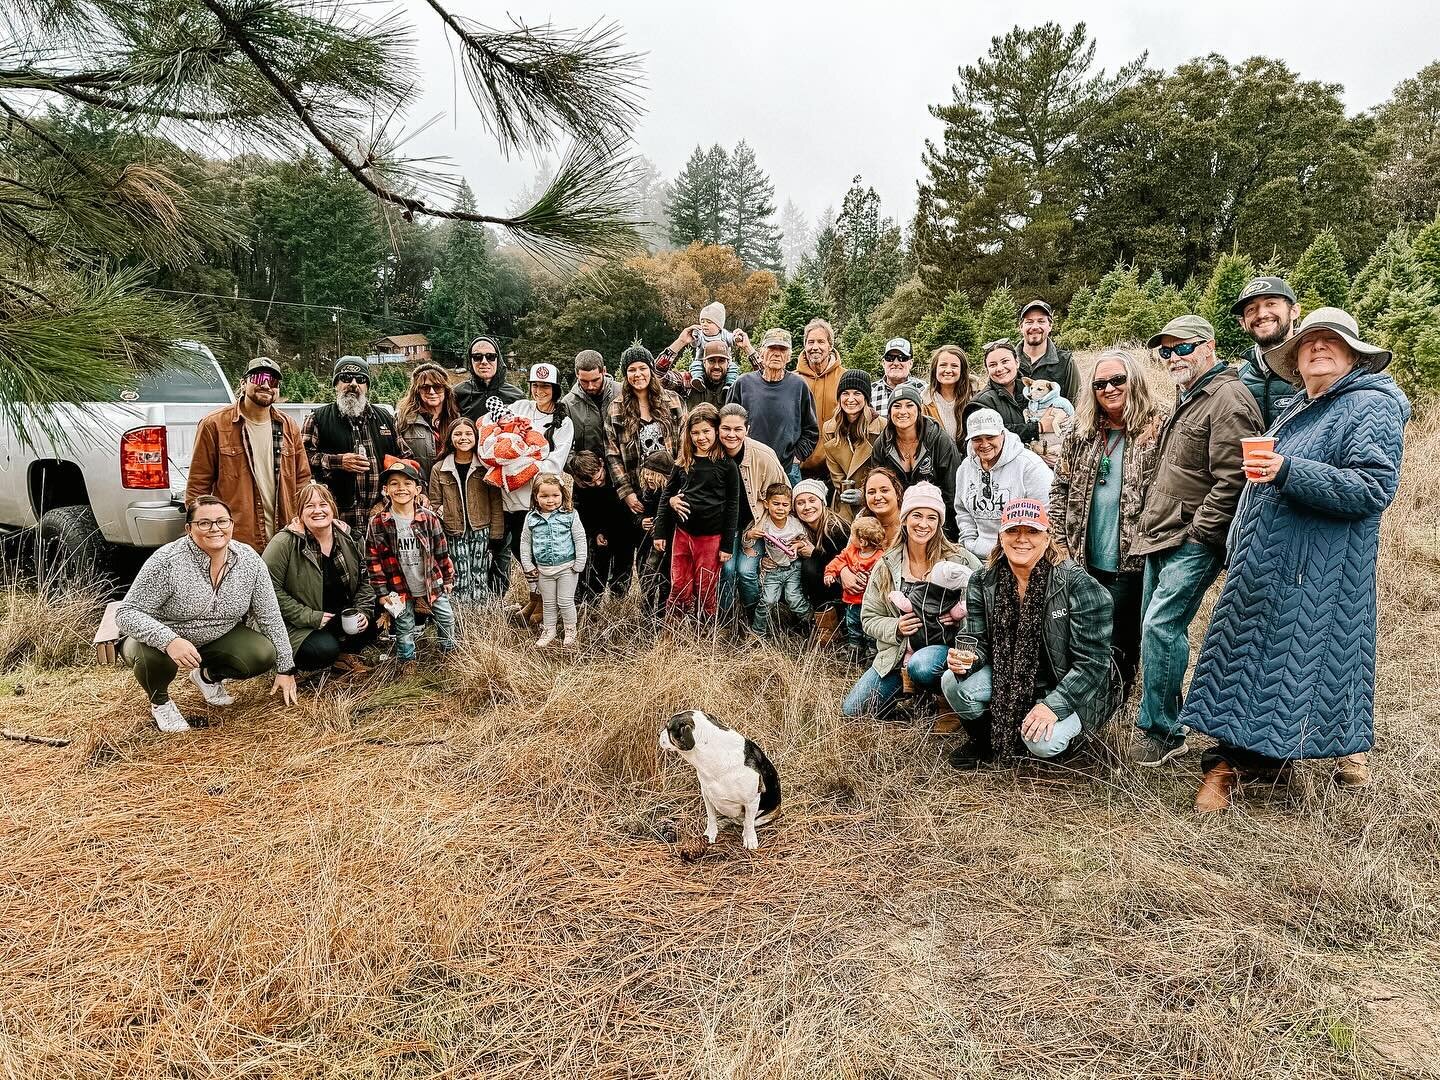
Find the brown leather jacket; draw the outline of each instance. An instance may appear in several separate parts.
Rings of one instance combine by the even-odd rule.
[[[1258,406],[1234,370],[1222,362],[1205,375],[1179,403],[1160,435],[1160,460],[1146,496],[1130,554],[1138,556],[1172,551],[1188,541],[1197,542],[1224,556],[1228,532],[1245,482],[1240,439],[1257,435],[1264,429]]]
[[[836,424],[833,417],[823,424],[819,446],[824,455],[830,478],[831,494],[830,506],[832,510],[847,522],[853,520],[862,503],[851,504],[843,502],[839,496],[845,481],[851,481],[856,488],[863,490],[866,477],[872,466],[871,459],[872,449],[880,433],[885,429],[886,419],[877,416],[872,420],[866,441],[851,443],[834,439]]]
[[[274,532],[265,534],[263,505],[254,477],[246,427],[238,404],[225,406],[204,417],[197,426],[185,497],[187,507],[202,495],[213,495],[228,504],[233,521],[233,539],[263,552],[272,535],[285,527],[297,514],[296,494],[312,477],[299,426],[274,407],[270,410],[272,422],[280,426],[281,438],[277,463]]]
[[[838,409],[838,383],[845,369],[837,354],[832,351],[829,367],[821,374],[812,367],[807,357],[801,356],[796,366],[796,372],[806,383],[811,393],[815,409],[817,423],[822,429]],[[802,470],[817,471],[826,468],[826,456],[820,439],[815,449],[801,464]]]
[[[450,454],[435,463],[431,473],[428,495],[432,507],[440,516],[445,532],[451,536],[465,532],[466,523],[462,514],[462,505],[472,529],[490,528],[490,539],[497,540],[504,534],[503,503],[501,490],[485,481],[485,467],[477,460],[473,461],[467,477],[463,505],[461,498],[459,472],[455,464],[454,455]]]

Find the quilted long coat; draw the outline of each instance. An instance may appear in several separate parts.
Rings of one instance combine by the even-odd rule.
[[[1180,721],[1227,744],[1281,759],[1338,757],[1371,749],[1374,739],[1373,706],[1377,620],[1376,570],[1380,518],[1398,488],[1404,426],[1411,416],[1410,404],[1389,376],[1356,369],[1311,402],[1300,393],[1269,431],[1286,463],[1275,483],[1246,485],[1231,529],[1229,574],[1206,635]]]

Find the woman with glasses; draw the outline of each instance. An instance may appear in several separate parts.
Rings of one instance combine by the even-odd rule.
[[[470,377],[454,389],[459,414],[478,422],[487,411],[486,401],[491,397],[498,397],[507,404],[513,404],[523,396],[521,389],[508,382],[506,366],[495,338],[484,335],[474,338],[469,347]]]
[[[434,463],[446,453],[443,434],[460,414],[448,375],[440,365],[426,362],[412,370],[410,386],[397,405],[397,419],[400,435],[408,445],[411,459],[418,464],[421,477],[427,484]]]
[[[999,413],[1006,428],[1016,434],[1022,443],[1028,445],[1037,441],[1042,431],[1048,433],[1057,431],[1064,414],[1057,410],[1047,410],[1038,423],[1026,416],[1025,410],[1028,403],[1023,393],[1023,383],[1020,376],[1020,359],[1015,345],[1008,340],[1002,339],[982,345],[983,362],[988,379],[987,388],[972,398],[972,406],[992,409]]]
[[[1100,355],[1091,379],[1091,391],[1076,402],[1075,426],[1063,443],[1049,500],[1053,534],[1067,553],[1110,592],[1114,609],[1113,649],[1127,696],[1139,665],[1144,557],[1131,554],[1144,497],[1159,463],[1160,435],[1170,412],[1153,399],[1140,361],[1123,349],[1109,349]]]
[[[120,650],[149,699],[151,714],[159,730],[169,733],[187,732],[192,728],[170,698],[169,686],[182,669],[209,705],[221,707],[234,703],[224,680],[250,678],[275,668],[277,673],[270,693],[280,693],[287,706],[296,702],[293,653],[267,565],[255,549],[232,540],[233,517],[227,504],[212,496],[200,496],[186,513],[186,535],[156,550],[140,570],[116,613],[116,627],[123,636]],[[258,632],[245,624],[250,619],[259,626]]]
[[[965,427],[966,455],[959,468],[954,485],[954,500],[956,531],[961,545],[979,559],[988,558],[996,545],[1001,514],[1008,503],[1017,499],[1035,499],[1043,504],[1048,500],[1053,476],[1043,458],[1027,448],[1016,434],[1006,428],[999,413],[989,408],[975,407],[970,410]]]

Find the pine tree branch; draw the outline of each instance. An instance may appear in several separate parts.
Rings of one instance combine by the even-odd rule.
[[[127,114],[191,122],[214,123],[256,118],[262,115],[258,110],[246,109],[194,111],[168,108],[158,105],[137,103],[95,92],[85,87],[98,86],[114,89],[121,81],[112,73],[92,73],[79,76],[61,77],[30,70],[0,70],[0,89],[27,90],[57,94],[82,103]]]

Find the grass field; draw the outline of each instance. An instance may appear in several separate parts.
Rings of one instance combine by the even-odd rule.
[[[459,662],[413,680],[310,684],[296,710],[275,712],[260,679],[240,687],[234,708],[207,711],[188,683],[176,693],[183,710],[214,725],[184,738],[157,734],[130,675],[87,662],[93,608],[82,599],[49,606],[18,590],[0,593],[0,709],[7,729],[72,740],[63,748],[0,740],[0,1070],[6,1080],[117,1077],[417,1078],[422,1077],[1135,1077],[1280,1078],[1440,1076],[1440,748],[1440,422],[1412,425],[1401,493],[1384,526],[1376,784],[1361,794],[1335,791],[1324,762],[1305,763],[1287,790],[1246,792],[1237,812],[1199,820],[1190,813],[1199,754],[1155,775],[1098,765],[956,776],[943,760],[950,741],[909,725],[842,721],[837,704],[854,673],[815,655],[659,636],[616,609],[586,616],[579,655],[536,656],[527,637],[496,618],[471,620]],[[731,830],[707,850],[694,774],[657,754],[656,727],[674,709],[695,704],[733,720],[768,750],[783,778],[785,811],[750,854]],[[1131,737],[1123,720],[1106,737],[1120,747]]]

